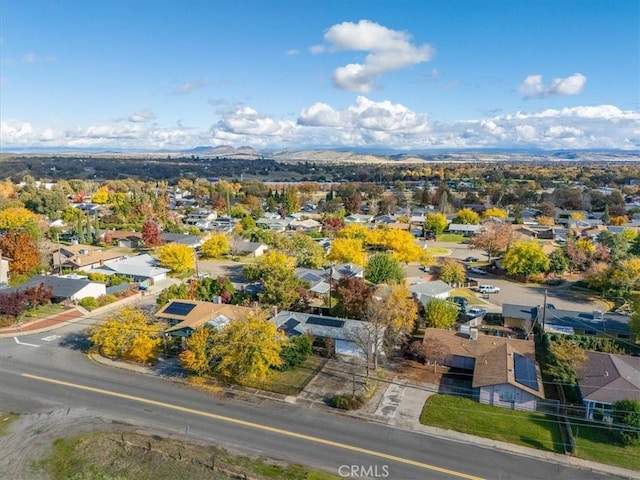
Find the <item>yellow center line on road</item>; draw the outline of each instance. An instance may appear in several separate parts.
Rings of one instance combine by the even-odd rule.
[[[40,381],[114,397],[125,399],[141,403],[201,416],[258,430],[265,431],[311,442],[367,455],[446,474],[455,477],[470,480],[485,480],[483,478],[413,460],[355,446],[308,435],[298,433],[257,423],[242,420],[198,410],[121,393],[53,379],[25,373],[20,376]]]

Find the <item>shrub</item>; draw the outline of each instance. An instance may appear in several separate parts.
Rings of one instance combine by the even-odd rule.
[[[312,351],[312,340],[310,336],[306,335],[301,335],[290,340],[286,346],[282,350],[280,355],[284,363],[276,369],[283,371],[293,369],[301,365],[305,362]]]
[[[98,297],[97,301],[99,306],[101,307],[114,302],[118,300],[118,299],[115,295],[107,294],[99,297]]]
[[[78,304],[82,307],[90,311],[96,308],[98,308],[99,304],[97,299],[94,297],[86,297],[78,301]]]
[[[364,404],[364,399],[361,395],[341,394],[337,394],[330,399],[329,404],[332,407],[344,410],[355,410],[361,408]]]

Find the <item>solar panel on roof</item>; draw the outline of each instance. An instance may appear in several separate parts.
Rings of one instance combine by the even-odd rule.
[[[336,327],[340,328],[344,326],[345,322],[341,320],[330,318],[314,316],[308,318],[306,322],[308,324],[323,326],[330,327]]]
[[[185,316],[189,314],[195,307],[195,304],[180,302],[172,302],[164,311],[163,313],[172,315]]]
[[[289,318],[285,323],[280,326],[280,330],[284,331],[286,335],[291,336],[297,336],[301,334],[299,331],[295,330],[295,327],[300,324],[300,322],[293,318]]]
[[[519,354],[515,353],[513,354],[514,360],[514,367],[515,381],[533,390],[538,391],[539,389],[537,379],[535,364],[533,361]]]

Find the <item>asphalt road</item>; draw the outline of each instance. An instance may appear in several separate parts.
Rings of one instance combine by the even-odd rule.
[[[575,469],[545,461],[472,445],[464,444],[320,411],[311,408],[256,398],[252,401],[239,400],[205,392],[168,380],[105,367],[92,362],[85,357],[78,324],[61,331],[20,337],[18,343],[12,338],[0,339],[0,408],[20,413],[43,412],[59,406],[88,408],[101,416],[180,435],[187,433],[190,437],[215,443],[234,450],[305,464],[338,474],[346,472],[342,465],[363,466],[380,478],[403,479],[441,479],[464,478],[509,479],[605,479],[607,475]]]

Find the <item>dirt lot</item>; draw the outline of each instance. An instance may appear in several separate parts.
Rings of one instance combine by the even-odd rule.
[[[147,480],[210,480],[282,478],[299,479],[309,478],[310,470],[298,465],[292,465],[269,459],[259,459],[233,455],[218,447],[193,441],[188,443],[157,432],[146,431],[136,426],[114,422],[98,417],[83,409],[60,409],[47,413],[22,415],[10,424],[7,435],[0,437],[0,450],[2,457],[0,464],[0,478],[15,480],[66,480],[70,478],[102,479],[107,478]],[[318,479],[334,479],[330,475],[316,474]]]

